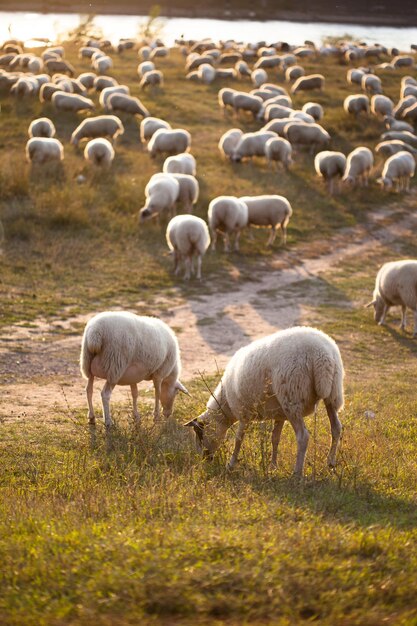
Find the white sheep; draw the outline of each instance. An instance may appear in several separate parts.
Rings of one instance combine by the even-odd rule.
[[[95,73],[91,72],[85,72],[81,74],[80,74],[77,79],[87,90],[93,89],[94,85],[94,81],[97,77]]]
[[[412,133],[408,131],[393,131],[389,130],[391,131],[386,132],[381,135],[381,138],[383,141],[397,139],[405,142],[414,147],[417,147],[417,136]]]
[[[199,66],[197,71],[197,75],[200,81],[204,84],[211,84],[215,80],[216,76],[216,69],[212,65],[207,63],[204,63]]]
[[[318,147],[327,145],[330,140],[330,134],[321,126],[319,124],[302,122],[297,120],[298,121],[292,121],[285,126],[283,133],[285,137],[289,140],[292,145],[303,146],[308,146],[312,154]]]
[[[140,78],[142,78],[145,73],[149,71],[151,71],[155,69],[155,64],[151,61],[146,61],[142,62],[138,65],[137,72]]]
[[[391,116],[393,111],[394,105],[393,101],[389,98],[381,94],[377,94],[372,96],[371,101],[371,111],[374,115],[382,117]]]
[[[266,246],[272,246],[276,237],[277,231],[281,226],[283,244],[286,245],[288,223],[293,212],[290,203],[285,197],[278,195],[262,195],[258,196],[246,196],[238,198],[245,203],[248,209],[248,226],[263,227],[267,227],[271,228],[271,232],[267,242]]]
[[[348,155],[344,174],[342,180],[345,183],[355,185],[358,181],[360,185],[368,186],[368,180],[374,161],[372,152],[368,147],[360,146],[355,149]]]
[[[247,226],[248,220],[248,209],[246,204],[240,199],[233,196],[219,196],[211,201],[208,208],[208,222],[212,240],[212,250],[214,251],[216,247],[218,232],[224,237],[224,248],[225,252],[230,252],[230,236],[234,234],[234,249],[239,251],[239,240],[242,229]]]
[[[218,145],[219,150],[223,158],[231,158],[232,155],[239,141],[243,134],[242,130],[237,128],[233,128],[225,132],[220,139]]]
[[[254,120],[259,113],[263,106],[263,100],[258,96],[252,95],[247,93],[239,92],[235,92],[232,96],[233,107],[236,117],[238,117],[240,111],[252,113]]]
[[[160,173],[151,177],[145,188],[145,203],[139,212],[139,222],[141,223],[146,220],[155,216],[159,216],[165,212],[172,212],[175,216],[175,207],[179,194],[180,186],[178,180],[172,175],[165,175]]]
[[[278,162],[282,163],[285,169],[288,170],[293,161],[292,160],[292,147],[289,141],[281,137],[272,137],[265,143],[265,154],[269,168],[274,161],[277,165]]]
[[[238,421],[234,450],[227,468],[232,469],[236,464],[246,428],[252,420],[274,419],[274,428],[272,434],[272,451],[271,466],[277,467],[277,451],[284,422],[289,421],[295,433],[297,442],[297,454],[294,473],[302,476],[309,437],[303,418],[313,412],[319,400],[323,399],[331,427],[332,440],[328,460],[329,467],[334,467],[342,429],[337,412],[343,408],[343,385],[344,369],[338,345],[327,335],[317,329],[306,327],[296,327],[280,331],[255,341],[237,351],[227,365],[221,381],[208,401],[206,411],[185,425],[194,427],[198,449],[210,458],[219,447],[230,427]]]
[[[166,154],[170,155],[177,154],[189,151],[191,146],[191,135],[186,129],[170,129],[160,128],[153,134],[148,144],[147,148],[151,158],[155,158],[157,155]]]
[[[414,311],[414,326],[413,337],[417,336],[417,260],[399,260],[385,263],[379,270],[376,277],[375,288],[373,294],[373,300],[365,306],[369,307],[374,306],[374,319],[380,325],[384,325],[386,316],[391,306],[401,305],[402,309],[401,329],[405,331],[406,323],[406,311],[407,307]]]
[[[104,74],[110,70],[113,66],[113,62],[110,56],[104,55],[97,58],[97,52],[92,58],[92,65],[95,70],[100,74]]]
[[[191,213],[194,205],[197,203],[199,195],[199,185],[197,180],[193,175],[178,173],[169,173],[171,174],[160,173],[161,176],[170,176],[179,182],[179,191],[176,199],[176,203],[182,206],[183,210],[187,213]]]
[[[325,77],[320,74],[314,74],[306,76],[302,76],[297,79],[293,85],[291,89],[291,93],[295,94],[300,91],[311,90],[317,90],[323,91],[325,84]]]
[[[417,121],[417,102],[415,102],[403,110],[402,115],[403,118],[407,118],[415,122]]]
[[[29,139],[26,145],[26,156],[27,160],[33,163],[45,163],[51,161],[56,161],[61,162],[64,158],[64,150],[63,146],[59,140],[55,138],[43,137],[34,137]]]
[[[163,74],[160,70],[154,70],[145,72],[139,84],[139,88],[144,90],[148,87],[154,88],[163,86]]]
[[[84,151],[84,158],[96,166],[109,168],[115,156],[115,152],[111,143],[106,138],[101,137],[90,140],[86,145]]]
[[[107,87],[102,90],[100,94],[99,101],[100,106],[107,112],[107,102],[109,97],[114,93],[120,93],[130,95],[130,88],[125,85],[117,85],[115,86]]]
[[[417,102],[417,98],[413,95],[409,95],[399,100],[399,101],[396,105],[393,110],[393,114],[396,119],[401,118],[403,114],[403,112],[407,109],[412,105]]]
[[[397,192],[403,189],[405,192],[409,192],[410,180],[414,175],[415,169],[415,161],[413,155],[406,151],[401,151],[388,158],[384,165],[381,177],[376,181],[381,185],[383,189],[390,189],[395,182]]]
[[[403,141],[399,140],[388,140],[379,143],[375,148],[375,152],[381,155],[386,158],[401,151],[406,151],[412,154],[417,154],[417,150],[408,144]]]
[[[77,146],[82,139],[92,139],[100,137],[109,137],[114,140],[120,135],[124,133],[124,127],[118,116],[108,115],[103,115],[95,117],[89,118],[82,121],[72,134],[71,137],[70,143]]]
[[[49,118],[44,117],[33,120],[30,124],[28,129],[28,133],[29,137],[54,137],[56,133],[55,127],[53,123]]]
[[[315,156],[314,163],[315,170],[318,176],[322,177],[327,183],[330,195],[337,191],[338,181],[343,177],[346,166],[346,158],[344,154],[340,152],[330,151],[322,151]]]
[[[244,158],[252,159],[253,156],[265,156],[265,143],[271,138],[275,137],[275,133],[271,131],[265,131],[262,130],[251,133],[246,133],[241,136],[235,148],[232,153],[231,158],[232,162],[239,162]]]
[[[239,93],[235,89],[229,88],[221,88],[218,93],[218,103],[225,116],[226,114],[227,105],[232,108],[234,107],[233,98],[236,93]]]
[[[385,126],[388,130],[399,131],[404,131],[404,130],[409,132],[414,133],[414,127],[410,124],[406,122],[395,119],[392,115],[387,115],[384,119]]]
[[[94,80],[93,85],[94,89],[98,92],[100,92],[104,89],[108,87],[110,87],[118,85],[118,81],[115,78],[107,76],[96,76]]]
[[[258,69],[254,69],[251,73],[251,80],[253,84],[257,87],[259,87],[268,80],[268,75],[267,73],[264,69],[260,68],[256,68]]]
[[[294,65],[294,66],[287,67],[285,71],[285,81],[288,82],[294,81],[299,78],[305,75],[305,70],[302,66],[298,65]]]
[[[149,112],[143,104],[138,98],[125,94],[117,93],[113,93],[108,97],[107,102],[107,107],[110,111],[117,112],[126,113],[134,115],[140,115],[144,118],[150,116]]]
[[[302,112],[312,116],[316,122],[318,122],[322,119],[324,115],[324,111],[322,106],[318,103],[314,102],[308,102],[304,104],[302,108]]]
[[[181,153],[176,155],[167,157],[163,165],[162,171],[165,173],[171,173],[188,174],[196,177],[196,161],[193,155],[189,153]]]
[[[181,264],[183,261],[185,268],[184,280],[188,280],[193,272],[194,256],[197,260],[197,265],[196,278],[201,281],[201,272],[202,258],[210,244],[210,237],[207,225],[201,218],[191,215],[178,215],[170,220],[167,227],[166,234],[166,238],[168,246],[174,255],[174,266],[175,276],[179,273]]]
[[[154,133],[159,129],[171,129],[170,124],[166,121],[159,118],[152,117],[148,117],[141,120],[140,125],[140,137],[141,143],[145,143],[145,142],[150,140]]]
[[[357,116],[361,113],[369,114],[370,109],[370,105],[368,96],[363,94],[354,94],[346,97],[343,104],[344,111],[349,114]]]
[[[361,86],[363,90],[371,93],[372,94],[382,94],[382,86],[381,79],[373,74],[365,74],[361,80]]]
[[[80,361],[81,374],[88,380],[86,390],[88,406],[88,416],[90,424],[95,424],[95,413],[92,400],[94,380],[96,377],[106,381],[101,394],[105,426],[110,428],[113,424],[110,411],[110,397],[115,385],[129,385],[131,389],[134,416],[136,421],[140,420],[137,404],[138,392],[137,384],[144,380],[152,380],[155,391],[154,421],[160,420],[160,402],[165,416],[169,417],[172,412],[175,396],[178,391],[189,393],[179,380],[181,368],[180,354],[177,340],[173,331],[163,322],[156,318],[141,316],[124,312],[103,312],[96,315],[87,323],[83,334]]]
[[[75,112],[91,110],[95,108],[94,102],[91,99],[72,93],[57,92],[52,94],[51,101],[56,110],[61,111],[66,111]]]

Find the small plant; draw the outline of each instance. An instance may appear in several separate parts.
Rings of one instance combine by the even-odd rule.
[[[164,19],[160,17],[161,11],[161,6],[157,4],[158,5],[152,5],[150,9],[149,14],[145,22],[140,24],[138,30],[138,38],[145,41],[150,41],[155,39],[161,35],[165,25]]]

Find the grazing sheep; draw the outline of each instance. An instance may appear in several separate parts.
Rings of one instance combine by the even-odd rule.
[[[145,118],[150,116],[150,113],[138,98],[126,94],[114,93],[107,98],[107,106],[110,111],[123,113],[127,113],[133,115],[140,115]]]
[[[414,121],[415,123],[417,120],[417,102],[416,102],[411,105],[403,110],[402,115],[403,118],[407,118]]]
[[[246,61],[239,59],[235,64],[235,70],[237,71],[239,78],[246,77],[250,77],[251,73],[251,71]]]
[[[263,101],[260,97],[245,93],[241,92],[234,92],[232,99],[232,104],[234,111],[237,117],[239,115],[239,111],[249,112],[253,114],[254,119],[259,113],[263,105]]]
[[[274,161],[277,165],[278,162],[282,163],[285,169],[288,170],[293,161],[292,160],[292,147],[289,141],[280,137],[272,137],[265,143],[265,154],[269,168]]]
[[[140,123],[140,139],[142,143],[149,141],[155,132],[161,128],[166,129],[172,129],[169,123],[159,118],[152,117],[148,117],[143,119]]]
[[[401,118],[404,111],[412,105],[417,102],[417,98],[415,96],[409,95],[409,96],[402,98],[396,105],[393,110],[393,114],[396,119],[397,119]]]
[[[93,89],[94,85],[94,81],[96,78],[96,74],[92,72],[87,72],[80,74],[77,79],[79,83],[80,83],[88,90]]]
[[[401,151],[388,158],[384,165],[381,177],[376,181],[381,185],[384,190],[391,189],[395,182],[397,193],[403,189],[405,192],[409,192],[410,180],[414,175],[415,169],[415,161],[413,155],[406,151]]]
[[[62,87],[54,83],[50,82],[45,82],[47,83],[42,84],[39,91],[39,99],[41,103],[51,101],[52,95],[58,92],[63,92]]]
[[[162,171],[165,173],[173,173],[186,174],[196,176],[196,161],[193,155],[189,153],[181,153],[176,155],[168,157],[164,162]]]
[[[137,384],[144,380],[152,380],[155,391],[154,421],[160,420],[160,402],[166,419],[171,415],[174,401],[177,391],[188,392],[179,379],[181,368],[180,354],[177,340],[173,331],[163,322],[156,318],[140,316],[127,312],[103,312],[94,316],[87,324],[83,333],[80,361],[81,374],[88,380],[86,388],[88,407],[88,416],[90,424],[95,424],[95,414],[92,401],[94,380],[97,377],[106,381],[101,393],[105,427],[111,427],[113,423],[110,412],[110,397],[115,385],[129,385],[132,393],[134,417],[136,421],[140,420],[137,404],[138,393]]]
[[[56,161],[61,162],[64,158],[64,148],[60,141],[55,138],[43,137],[34,137],[29,139],[26,145],[26,159],[32,163],[42,164],[51,161]]]
[[[92,65],[95,70],[100,74],[104,74],[110,70],[113,66],[113,62],[110,56],[105,55],[98,57],[96,53],[92,58]]]
[[[226,110],[227,106],[234,108],[233,99],[234,95],[238,93],[235,89],[227,88],[221,88],[218,93],[218,101],[219,105],[223,111],[224,115],[226,114]]]
[[[391,116],[394,108],[394,104],[392,100],[386,96],[379,94],[372,96],[371,101],[371,112],[376,116],[384,117],[387,116]]]
[[[305,71],[303,67],[298,65],[288,67],[285,71],[285,81],[288,82],[294,81],[299,78],[305,75]]]
[[[355,115],[357,118],[361,112],[365,113],[367,116],[370,110],[370,106],[369,99],[367,95],[359,94],[355,94],[346,97],[343,104],[344,111],[348,114]]]
[[[197,75],[200,81],[204,84],[211,84],[215,80],[216,76],[216,69],[209,64],[205,63],[199,66],[197,71]]]
[[[65,74],[69,74],[72,78],[75,74],[75,70],[73,66],[68,62],[62,59],[49,59],[44,62],[44,67],[48,74],[51,74],[59,72]]]
[[[372,152],[369,148],[361,146],[356,148],[348,155],[344,174],[342,179],[344,183],[355,185],[359,182],[360,186],[368,186],[368,180],[374,161]]]
[[[108,168],[110,167],[114,158],[115,154],[112,144],[105,138],[100,137],[95,139],[90,140],[85,147],[84,152],[84,158],[92,163],[93,165]]]
[[[229,80],[236,79],[239,77],[235,68],[217,68],[216,73],[216,78],[221,79]]]
[[[253,156],[265,156],[265,143],[271,138],[275,137],[275,133],[271,131],[261,131],[263,130],[250,133],[246,133],[241,136],[235,148],[232,153],[231,158],[232,162],[240,162],[244,158],[252,159]]]
[[[55,127],[53,123],[49,118],[44,117],[33,120],[30,124],[28,130],[28,134],[30,138],[35,137],[54,137],[56,133]]]
[[[384,325],[386,315],[389,311],[390,307],[400,305],[402,309],[401,329],[405,331],[406,323],[406,311],[407,307],[414,311],[414,328],[413,337],[417,336],[417,260],[399,260],[385,263],[379,270],[376,277],[375,288],[373,294],[373,300],[365,306],[369,307],[374,306],[374,319],[380,325]]]
[[[319,147],[327,145],[330,140],[330,136],[328,132],[318,124],[310,123],[306,123],[298,121],[294,122],[292,121],[285,126],[284,131],[284,135],[290,142],[293,146],[296,145],[300,146],[304,145],[309,146],[311,154]]]
[[[405,83],[401,88],[400,95],[401,99],[411,95],[415,97],[417,97],[417,85],[409,84],[411,83]]]
[[[296,475],[302,476],[309,435],[303,418],[313,412],[319,400],[324,400],[331,427],[332,441],[328,458],[328,465],[334,468],[342,427],[337,414],[343,408],[343,383],[344,371],[340,352],[335,342],[326,334],[316,329],[307,327],[295,327],[280,331],[255,341],[237,351],[227,365],[221,381],[208,401],[206,411],[185,425],[194,427],[198,449],[211,458],[222,442],[228,429],[235,423],[239,421],[234,450],[227,468],[232,469],[237,462],[245,431],[249,423],[254,420],[274,419],[274,428],[272,434],[272,453],[271,466],[276,467],[278,446],[284,421],[288,420],[294,430],[297,441]]]
[[[159,70],[153,70],[145,73],[142,78],[139,85],[139,89],[145,89],[150,86],[151,88],[158,87],[163,87],[163,73]]]
[[[191,135],[187,130],[181,129],[170,129],[160,128],[154,132],[148,144],[147,148],[151,158],[155,158],[157,155],[168,154],[168,155],[177,154],[189,151],[191,144]]]
[[[315,123],[315,120],[313,116],[302,111],[298,110],[291,110],[289,115],[290,119],[298,119],[306,123],[311,123],[309,124]]]
[[[140,78],[142,78],[145,73],[149,71],[151,71],[155,69],[155,64],[151,61],[146,61],[142,62],[138,65],[137,72]]]
[[[346,158],[344,154],[340,152],[330,151],[324,151],[317,154],[314,161],[314,165],[317,175],[323,178],[327,184],[330,195],[337,191],[338,183],[338,179],[342,178],[344,174],[346,166]]]
[[[159,216],[165,212],[172,212],[175,216],[175,204],[179,195],[180,185],[177,179],[172,175],[165,175],[160,173],[151,177],[145,188],[145,205],[139,210],[139,221],[140,223],[155,216]]]
[[[197,203],[199,195],[199,185],[197,180],[193,175],[178,173],[169,173],[171,174],[160,173],[161,176],[170,176],[176,179],[179,184],[179,192],[176,200],[176,204],[182,205],[183,209],[186,213],[191,213],[194,205]]]
[[[99,92],[108,87],[110,87],[118,85],[118,81],[115,78],[107,76],[96,76],[94,80],[93,86],[96,91]]]
[[[263,118],[266,123],[274,119],[282,119],[288,117],[290,117],[293,110],[287,106],[283,106],[279,104],[267,104],[266,106],[262,107],[263,111]],[[258,118],[261,117],[259,113]],[[262,110],[259,112],[262,113]]]
[[[120,135],[124,133],[124,126],[118,117],[111,115],[104,115],[86,119],[82,121],[72,134],[70,143],[77,146],[82,139],[92,139],[100,137],[109,137],[115,140]]]
[[[93,110],[95,107],[94,102],[90,99],[76,94],[60,92],[52,93],[51,101],[56,110],[61,111],[79,112],[80,111]]]
[[[283,244],[286,245],[288,223],[293,211],[289,202],[285,197],[278,195],[262,195],[258,196],[246,196],[238,198],[248,206],[248,226],[263,227],[271,227],[271,232],[266,245],[268,247],[273,245],[279,227],[281,227]]]
[[[406,131],[414,133],[414,127],[406,122],[395,119],[392,115],[387,115],[384,119],[385,126],[388,130],[399,131]]]
[[[174,255],[174,267],[175,275],[179,274],[181,261],[184,263],[185,269],[184,280],[189,280],[194,270],[194,257],[197,257],[197,265],[196,278],[201,281],[201,272],[202,258],[210,244],[210,237],[207,225],[201,218],[191,215],[180,215],[171,219],[167,227],[166,234],[166,238],[168,246]]]
[[[257,87],[259,87],[268,80],[268,76],[266,71],[264,69],[258,68],[259,69],[254,69],[251,73],[251,80],[253,84]]]
[[[271,131],[275,133],[280,137],[284,137],[284,130],[286,126],[290,123],[295,123],[303,124],[304,122],[295,118],[291,118],[287,117],[282,119],[276,119],[272,120],[265,125],[261,130],[266,131]]]
[[[325,84],[325,79],[323,75],[319,74],[314,74],[306,76],[302,76],[296,80],[291,89],[291,93],[295,94],[300,91],[311,90],[317,90],[323,91]]]
[[[225,132],[220,139],[218,145],[219,150],[223,158],[231,158],[231,157],[243,134],[242,130],[237,128],[233,128]]]
[[[403,141],[413,146],[413,147],[417,147],[417,136],[407,131],[389,131],[382,134],[381,137],[383,141],[387,140],[398,139]]]
[[[258,59],[254,66],[254,70],[261,69],[263,70],[268,69],[278,69],[282,63],[282,58],[278,55],[273,55],[269,56],[265,56]]]
[[[372,74],[365,74],[361,80],[361,86],[363,90],[371,93],[372,94],[382,94],[382,84],[380,78]]]
[[[216,247],[218,232],[224,237],[224,248],[225,252],[230,252],[230,236],[234,234],[234,249],[239,251],[239,239],[242,229],[247,226],[248,220],[248,209],[246,204],[241,200],[233,196],[219,196],[211,201],[208,208],[208,222],[212,240],[212,250],[214,251]]]
[[[417,149],[404,142],[400,140],[389,140],[378,143],[374,151],[386,158],[395,154],[402,151],[406,151],[412,154],[417,154]]]
[[[316,122],[318,122],[322,119],[324,115],[324,111],[322,106],[320,104],[313,102],[308,102],[304,104],[301,111],[313,117]]]
[[[100,94],[99,101],[100,106],[107,112],[107,102],[109,97],[114,93],[118,93],[130,95],[130,88],[125,85],[117,85],[115,86],[107,87],[102,90]]]
[[[164,46],[158,46],[150,52],[150,59],[159,58],[163,58],[169,56],[169,49]]]
[[[409,67],[413,66],[415,60],[412,56],[408,55],[399,55],[392,59],[392,63],[395,69],[397,69],[403,67]]]

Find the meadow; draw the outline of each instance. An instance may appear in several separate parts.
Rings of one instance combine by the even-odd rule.
[[[218,81],[208,87],[186,81],[183,58],[175,48],[167,59],[156,60],[165,77],[164,91],[139,95],[136,51],[115,55],[113,76],[140,97],[152,114],[190,131],[201,193],[195,214],[205,218],[210,200],[219,195],[278,193],[287,197],[294,209],[285,250],[277,241],[271,250],[265,249],[266,231],[258,230],[253,241],[243,234],[240,254],[208,253],[203,260],[203,281],[186,283],[172,275],[172,261],[166,250],[164,221],[138,224],[137,214],[144,201],[144,188],[150,176],[162,168],[162,160],[152,161],[139,144],[138,120],[123,119],[127,131],[116,143],[116,157],[110,172],[94,174],[68,140],[80,116],[59,113],[35,100],[19,102],[1,93],[0,144],[0,216],[5,232],[4,252],[0,259],[0,372],[13,371],[13,381],[1,382],[0,415],[0,623],[9,626],[121,626],[139,624],[289,625],[309,622],[326,625],[417,624],[416,405],[415,401],[416,339],[398,329],[399,310],[394,309],[385,328],[377,326],[365,305],[371,298],[376,271],[384,261],[417,256],[415,237],[415,185],[408,196],[382,192],[373,180],[369,188],[346,190],[331,198],[315,174],[310,154],[299,152],[289,173],[270,171],[262,159],[244,165],[221,161],[216,142],[228,128],[258,129],[259,123],[222,116],[217,104]],[[294,480],[295,440],[290,426],[284,426],[277,471],[269,468],[271,423],[255,423],[245,440],[237,469],[228,473],[225,468],[233,443],[234,428],[211,464],[198,457],[191,433],[181,425],[201,412],[220,373],[212,361],[204,373],[183,380],[193,395],[177,399],[172,419],[154,426],[150,404],[141,392],[142,424],[135,428],[128,399],[112,403],[117,426],[108,434],[100,423],[95,430],[88,427],[85,400],[75,401],[68,389],[84,387],[73,351],[66,352],[64,339],[80,340],[82,329],[77,317],[119,307],[147,315],[169,313],[174,304],[196,302],[206,293],[213,304],[221,295],[234,293],[253,284],[253,308],[280,329],[282,305],[301,309],[300,320],[330,334],[340,347],[346,371],[343,439],[335,472],[325,466],[330,436],[324,407],[305,421],[311,433],[304,481]],[[342,111],[343,98],[357,90],[346,83],[346,66],[333,59],[303,62],[307,73],[320,72],[326,76],[325,92],[294,96],[295,107],[313,99],[325,107],[323,125],[332,137],[331,149],[347,153],[359,144],[374,148],[384,127],[375,117],[352,119]],[[31,168],[23,159],[29,121],[44,114],[52,119],[65,149],[63,168]],[[9,343],[22,328],[35,328],[41,318],[46,325],[69,322],[36,346],[39,353],[62,341],[61,359],[70,362],[70,376],[51,366],[47,374],[25,365],[25,343],[12,348]],[[52,398],[48,409],[32,407],[21,414],[9,410],[23,388],[28,395],[49,383],[52,376],[68,399],[62,407]],[[323,266],[322,272],[283,287],[279,273],[360,242],[360,253],[344,254]],[[227,313],[213,317],[210,308],[196,321],[201,336],[208,341],[213,328],[227,323]],[[385,94],[397,101],[403,71],[380,71]],[[89,70],[88,62],[77,59],[75,44],[68,42],[65,54],[79,72]],[[181,348],[190,351],[186,325],[176,329]],[[269,273],[271,288],[260,295],[256,285]],[[75,182],[79,173],[87,176],[84,185]]]

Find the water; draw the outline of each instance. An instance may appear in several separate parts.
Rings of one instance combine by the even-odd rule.
[[[417,27],[362,26],[349,24],[303,23],[275,20],[266,22],[245,20],[232,21],[192,18],[170,18],[165,20],[161,35],[167,45],[172,45],[175,39],[183,36],[187,39],[199,39],[205,37],[211,37],[215,40],[232,38],[239,41],[252,42],[263,40],[270,42],[282,40],[292,44],[300,44],[306,39],[312,40],[319,45],[327,35],[341,37],[347,33],[355,38],[371,43],[378,42],[388,47],[397,47],[404,51],[410,51],[410,44],[417,44]],[[19,39],[28,40],[35,36],[46,38],[54,42],[67,31],[76,27],[80,20],[78,14],[8,13],[0,11],[0,42],[12,36]],[[97,15],[94,22],[113,43],[124,37],[133,38],[137,36],[140,25],[146,21],[147,17],[139,16]]]

